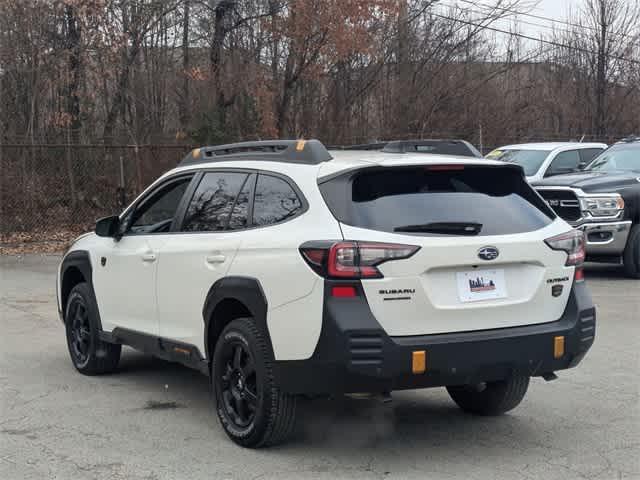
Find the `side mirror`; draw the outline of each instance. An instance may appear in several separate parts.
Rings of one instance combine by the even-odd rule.
[[[95,232],[97,236],[104,237],[108,237],[115,238],[118,236],[118,232],[120,224],[119,216],[110,216],[99,219],[96,223]]]
[[[586,162],[580,162],[577,167],[576,171],[581,171],[583,170],[587,167],[588,163]]]

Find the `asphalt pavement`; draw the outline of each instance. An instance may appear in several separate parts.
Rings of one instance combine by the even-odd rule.
[[[550,383],[535,378],[523,403],[510,414],[495,418],[479,418],[460,412],[443,389],[396,392],[390,405],[371,399],[341,399],[304,401],[301,408],[297,434],[287,445],[263,450],[246,450],[231,444],[217,422],[207,377],[194,371],[125,349],[117,374],[88,378],[76,372],[69,359],[62,325],[57,318],[55,303],[55,274],[58,256],[0,257],[0,479],[129,479],[133,480],[178,479],[444,479],[480,480],[491,479],[588,479],[593,480],[640,479],[640,281],[625,279],[618,267],[596,266],[587,269],[587,281],[598,309],[597,336],[591,351],[577,368],[559,373],[559,379]]]

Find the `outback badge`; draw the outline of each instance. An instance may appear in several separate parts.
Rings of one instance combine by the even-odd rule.
[[[483,260],[489,261],[494,260],[499,256],[499,251],[496,247],[490,246],[486,246],[479,249],[478,253],[478,257]]]

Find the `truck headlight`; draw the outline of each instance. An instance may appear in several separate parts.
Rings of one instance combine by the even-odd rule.
[[[595,217],[601,217],[616,216],[620,211],[624,209],[624,200],[619,194],[614,196],[598,197],[586,197],[580,199],[582,210],[588,212]]]

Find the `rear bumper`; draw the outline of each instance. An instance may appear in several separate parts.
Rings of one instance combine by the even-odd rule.
[[[274,367],[276,380],[285,392],[301,394],[330,394],[364,392],[379,392],[406,389],[465,384],[504,379],[515,373],[537,376],[572,367],[579,363],[593,343],[595,332],[595,309],[583,282],[573,286],[566,310],[560,319],[549,323],[501,329],[459,333],[403,337],[388,337],[373,316],[362,293],[356,298],[333,298],[326,295],[322,332],[316,350],[310,359],[299,361],[276,361]],[[426,372],[421,374],[412,374],[412,352],[422,350],[426,351]],[[565,353],[559,358],[554,358],[554,340],[556,336],[565,336]]]

